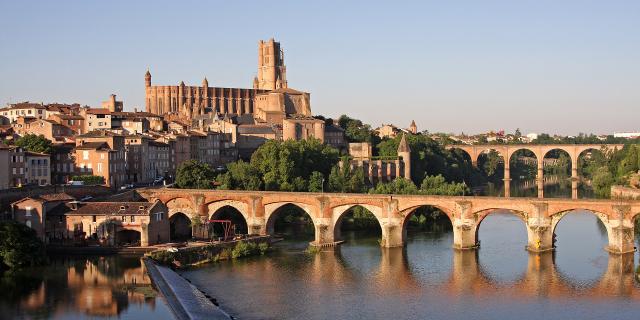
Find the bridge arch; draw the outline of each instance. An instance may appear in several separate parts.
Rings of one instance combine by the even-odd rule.
[[[611,241],[612,230],[609,221],[608,215],[604,213],[594,210],[581,207],[573,207],[575,208],[565,209],[561,211],[550,214],[551,220],[551,226],[552,234],[555,234],[555,231],[558,224],[566,215],[572,212],[581,211],[589,212],[598,218],[601,223],[605,226],[607,234],[609,241]]]
[[[373,205],[367,204],[348,204],[346,205],[342,205],[332,208],[332,219],[331,228],[333,232],[333,241],[337,241],[342,240],[341,228],[343,219],[349,211],[357,207],[361,207],[367,210],[372,213],[379,225],[381,230],[383,230],[383,223],[382,208]]]
[[[283,210],[289,207],[296,208],[308,216],[314,227],[314,242],[319,243],[326,243],[323,240],[329,237],[328,224],[320,220],[315,213],[313,206],[304,203],[296,202],[275,202],[264,205],[265,217],[266,233],[270,235],[275,234],[275,224],[279,215],[283,213]]]
[[[190,218],[191,218],[198,214],[198,211],[191,200],[185,197],[174,197],[164,203],[167,208],[168,212],[168,217],[170,218],[177,213],[181,213],[185,214]]]
[[[186,214],[182,212],[176,212],[169,217],[170,232],[169,237],[170,241],[182,241],[187,240],[191,238],[193,234],[192,225],[192,221],[190,217]]]
[[[411,218],[416,214],[419,209],[424,208],[431,208],[435,209],[450,222],[453,230],[453,216],[452,211],[442,206],[428,203],[417,205],[405,209],[400,212],[402,219],[401,229],[402,233],[402,243],[406,244],[408,233],[408,228]]]
[[[225,207],[229,207],[233,208],[239,212],[247,223],[250,219],[248,205],[248,204],[244,202],[236,200],[232,200],[226,199],[228,200],[220,200],[212,202],[206,204],[207,206],[207,214],[208,218],[212,219],[217,212],[221,209]]]

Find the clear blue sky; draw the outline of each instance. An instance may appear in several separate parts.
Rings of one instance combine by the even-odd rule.
[[[256,71],[258,40],[275,37],[284,48],[290,87],[311,92],[313,113],[336,117],[343,112],[377,126],[383,122],[406,126],[415,118],[420,130],[472,133],[498,129],[573,134],[580,132],[606,133],[640,129],[640,1],[512,1],[385,1],[378,4],[371,1],[55,1],[0,0],[0,104],[19,101],[74,102],[96,106],[113,92],[124,100],[127,110],[144,104],[144,72],[150,67],[155,84],[174,85],[180,82],[199,85],[206,75],[211,86],[250,87]]]

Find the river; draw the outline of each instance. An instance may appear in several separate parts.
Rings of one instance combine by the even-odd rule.
[[[479,234],[481,248],[476,251],[457,251],[452,249],[452,233],[410,232],[406,248],[384,249],[379,247],[376,236],[350,232],[345,234],[348,241],[336,249],[314,254],[305,253],[306,241],[293,241],[280,243],[276,252],[268,256],[215,264],[181,273],[188,280],[217,299],[223,309],[240,319],[519,319],[631,319],[640,317],[640,285],[634,278],[633,269],[638,259],[631,254],[624,258],[609,255],[603,249],[607,243],[606,232],[593,214],[585,212],[574,212],[565,216],[556,229],[558,247],[555,253],[532,255],[525,251],[526,235],[524,222],[507,212],[498,212],[490,215],[481,223]]]

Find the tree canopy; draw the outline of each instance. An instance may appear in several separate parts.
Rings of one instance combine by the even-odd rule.
[[[35,230],[17,222],[11,221],[0,222],[0,269],[17,269],[25,267],[40,265],[44,263],[46,259],[44,245],[41,240],[37,237]]]
[[[175,183],[178,188],[188,188],[207,189],[212,188],[212,182],[215,177],[215,173],[211,167],[206,163],[200,162],[196,160],[190,160],[182,163],[177,169]]]
[[[270,140],[258,148],[253,154],[249,163],[240,161],[229,165],[228,172],[219,176],[217,180],[221,184],[221,188],[230,189],[263,190],[296,191],[316,191],[319,186],[322,191],[322,181],[331,171],[333,166],[337,164],[339,155],[338,151],[332,147],[324,144],[316,139],[298,140],[290,140],[284,141]]]
[[[52,142],[44,137],[43,135],[27,134],[16,140],[15,144],[29,151],[33,152],[51,154],[52,150]]]

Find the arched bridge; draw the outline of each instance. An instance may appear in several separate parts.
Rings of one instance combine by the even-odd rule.
[[[237,209],[245,219],[250,234],[273,234],[275,220],[284,205],[295,205],[308,214],[315,227],[315,245],[328,245],[340,240],[340,225],[343,217],[348,210],[356,206],[361,206],[372,212],[381,226],[382,234],[381,245],[385,247],[404,246],[407,222],[416,209],[426,206],[434,207],[442,211],[452,221],[455,249],[472,249],[478,246],[478,229],[484,218],[495,210],[508,210],[523,220],[527,227],[528,249],[535,252],[552,250],[555,227],[565,214],[573,210],[587,210],[595,214],[607,229],[609,242],[607,251],[620,254],[634,252],[634,220],[640,212],[640,201],[628,200],[593,200],[485,197],[353,194],[241,191],[196,190],[163,188],[158,189],[139,189],[140,195],[150,201],[160,200],[167,206],[170,216],[180,213],[193,217],[213,218],[224,206]]]
[[[578,199],[578,161],[580,156],[587,151],[592,151],[605,152],[611,150],[621,149],[625,146],[621,144],[510,144],[500,144],[492,145],[489,144],[485,145],[450,145],[446,147],[449,149],[461,149],[469,155],[472,165],[476,168],[479,157],[484,153],[492,150],[497,152],[503,157],[504,163],[504,183],[505,197],[510,197],[510,162],[514,153],[521,150],[527,150],[533,153],[537,160],[537,173],[538,197],[543,199],[544,193],[543,160],[548,153],[555,150],[561,150],[567,153],[571,160],[572,175],[571,179],[572,183],[572,198]]]

